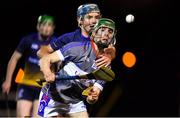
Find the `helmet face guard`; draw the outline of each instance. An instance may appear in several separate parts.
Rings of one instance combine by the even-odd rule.
[[[115,35],[116,35],[115,22],[113,20],[105,18],[101,18],[94,27],[94,31],[92,32],[96,32],[102,27],[107,27],[113,30],[113,37],[110,43],[108,44],[112,44],[115,45],[116,44],[116,40]]]

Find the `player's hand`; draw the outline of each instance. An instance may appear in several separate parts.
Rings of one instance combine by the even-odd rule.
[[[100,68],[103,66],[107,67],[108,66],[111,64],[111,58],[105,55],[98,55],[98,59],[96,61],[96,65],[99,69]]]
[[[44,72],[44,77],[46,81],[46,82],[50,82],[50,83],[55,81],[55,74],[51,72],[46,72],[45,74]]]
[[[104,49],[104,54],[98,56],[98,59],[96,60],[96,64],[99,69],[101,67],[104,66],[106,67],[110,65],[112,60],[116,57],[116,51],[115,47],[111,44],[108,46],[109,47]]]
[[[2,85],[2,92],[6,94],[9,94],[11,86],[11,82],[9,81],[4,81]]]
[[[116,56],[116,51],[115,47],[111,44],[108,46],[109,47],[104,49],[105,56],[109,57],[111,60],[112,61]]]
[[[97,102],[98,99],[101,91],[98,87],[94,86],[93,86],[89,92],[89,93],[86,99],[89,104],[95,104],[93,103]]]

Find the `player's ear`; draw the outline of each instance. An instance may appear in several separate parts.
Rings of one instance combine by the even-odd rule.
[[[82,22],[82,17],[77,17],[78,26],[81,26]]]
[[[38,23],[36,27],[37,31],[39,31],[39,29],[40,25]]]
[[[100,18],[102,18],[102,14],[100,14]]]
[[[56,27],[55,24],[54,26],[53,24],[53,31]]]

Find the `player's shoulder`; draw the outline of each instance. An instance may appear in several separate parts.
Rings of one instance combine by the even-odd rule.
[[[72,38],[76,36],[74,35],[79,35],[80,34],[80,30],[78,29],[72,32],[69,32],[61,35],[60,38]]]
[[[63,47],[67,49],[67,48],[72,49],[76,48],[80,48],[90,45],[90,42],[88,41],[83,41],[81,42],[71,42],[67,44],[64,46]]]
[[[38,35],[37,33],[33,33],[26,35],[22,38],[28,40],[32,40],[37,39]]]
[[[72,46],[73,47],[78,45],[82,45],[82,42],[71,42],[65,45],[66,46]]]
[[[30,33],[32,34],[28,34],[23,37],[29,38],[33,37],[37,37],[39,35],[36,33]]]

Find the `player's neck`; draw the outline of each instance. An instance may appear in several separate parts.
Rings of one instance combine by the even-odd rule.
[[[86,38],[90,37],[89,36],[89,34],[87,32],[83,31],[82,30],[82,35]]]

